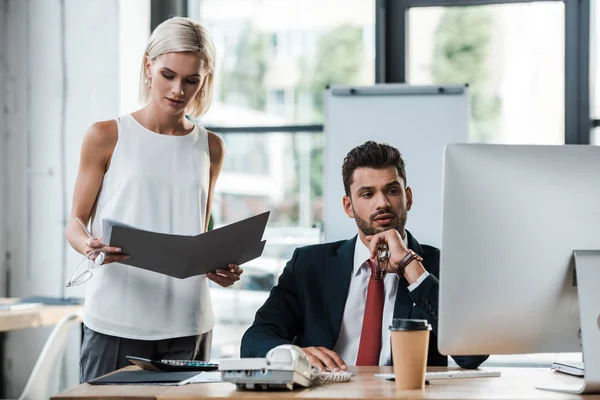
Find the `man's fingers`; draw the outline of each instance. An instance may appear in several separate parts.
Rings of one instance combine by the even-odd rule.
[[[343,369],[347,369],[346,365],[340,356],[335,352],[331,350],[325,348],[321,348],[323,352],[327,353],[329,355],[339,368]]]
[[[369,243],[369,251],[371,259],[375,259],[379,257],[379,251],[378,249],[381,244],[386,244],[388,248],[388,258],[392,258],[389,256],[392,255],[403,256],[406,251],[406,247],[403,242],[403,240],[399,233],[395,230],[392,229],[373,235]]]
[[[308,352],[305,348],[305,353],[310,364],[318,368],[322,371],[325,371],[326,368],[325,367],[321,361],[315,356],[312,353]]]
[[[338,371],[341,369],[347,369],[346,365],[341,358],[337,353],[324,347],[307,347],[302,349],[307,356],[307,358],[312,365],[319,368],[323,371],[329,370],[330,371]]]
[[[375,259],[377,257],[378,247],[380,243],[385,243],[385,240],[382,232],[381,234],[374,235],[369,243],[369,249],[370,257],[371,259]]]
[[[336,369],[337,369],[337,365],[329,355],[323,351],[322,352],[322,348],[315,348],[312,354],[319,359],[319,361],[325,365],[328,370],[332,371]]]

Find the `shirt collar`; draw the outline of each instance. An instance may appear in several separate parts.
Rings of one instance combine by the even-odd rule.
[[[357,276],[359,272],[361,267],[368,258],[369,260],[369,250],[365,244],[361,241],[360,236],[357,236],[355,247],[353,265],[353,276]],[[404,244],[408,249],[408,234],[403,239]]]

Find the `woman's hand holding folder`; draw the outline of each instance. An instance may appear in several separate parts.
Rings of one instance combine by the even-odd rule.
[[[102,243],[102,238],[92,238],[87,239],[85,243],[86,247],[85,251],[86,255],[95,254],[99,251],[105,253],[103,264],[123,261],[129,258],[129,255],[122,253],[120,248],[116,247],[107,246]]]
[[[210,272],[207,274],[207,278],[218,284],[223,287],[227,287],[233,285],[236,281],[240,280],[240,277],[243,272],[243,270],[239,265],[235,264],[229,264],[229,269],[218,269],[214,272]]]

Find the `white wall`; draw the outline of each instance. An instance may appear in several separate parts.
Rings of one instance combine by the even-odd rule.
[[[149,21],[149,0],[135,0],[139,8],[127,7],[128,18],[120,14],[120,0],[0,0],[0,94],[0,158],[0,211],[0,295],[19,296],[45,295],[50,296],[83,296],[83,288],[65,290],[64,281],[81,257],[68,247],[64,238],[64,225],[70,206],[82,139],[86,130],[93,122],[116,117],[120,110],[120,72],[124,67],[120,61],[121,25],[133,20]],[[42,346],[52,328],[38,328],[6,334],[4,348],[2,395],[16,399],[22,390]],[[61,382],[60,389],[78,384],[80,331],[74,328],[65,357],[65,369],[56,368]],[[9,273],[9,292],[4,294],[4,277],[7,269]],[[5,247],[11,254],[10,262],[4,263]]]
[[[323,227],[326,241],[347,240],[358,232],[355,221],[347,216],[343,210],[342,199],[345,193],[340,173],[343,160],[349,150],[370,140],[387,143],[399,149],[406,164],[406,180],[412,190],[414,203],[409,213],[406,227],[420,243],[441,247],[441,230],[442,179],[444,146],[450,143],[467,143],[469,135],[469,107],[470,95],[467,88],[457,85],[444,85],[445,94],[438,93],[439,86],[416,86],[405,84],[379,84],[369,87],[355,87],[356,95],[349,95],[350,86],[334,86],[325,92],[325,153],[323,163]],[[372,127],[376,120],[376,130]]]

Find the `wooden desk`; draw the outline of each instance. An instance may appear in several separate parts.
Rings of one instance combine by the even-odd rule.
[[[0,332],[12,331],[21,329],[55,325],[61,319],[68,314],[78,312],[83,307],[80,305],[53,306],[43,305],[43,306],[22,310],[0,311]],[[12,298],[0,298],[0,302],[5,303],[17,300]]]
[[[238,391],[234,385],[226,382],[193,384],[179,387],[165,386],[113,386],[84,384],[53,397],[52,400],[97,399],[134,399],[138,400],[171,399],[225,399],[229,398],[249,400],[262,400],[286,398],[339,399],[440,399],[448,400],[469,399],[575,399],[598,400],[600,396],[574,396],[535,389],[535,385],[544,382],[577,382],[577,378],[553,372],[548,369],[508,368],[488,368],[501,371],[502,377],[486,378],[461,379],[434,381],[422,391],[396,391],[394,383],[373,377],[375,373],[392,373],[391,367],[352,367],[355,374],[350,383],[340,383],[317,386],[306,389],[270,392]],[[431,368],[432,371],[447,370],[444,368]],[[138,367],[127,367],[127,369],[135,369]]]

